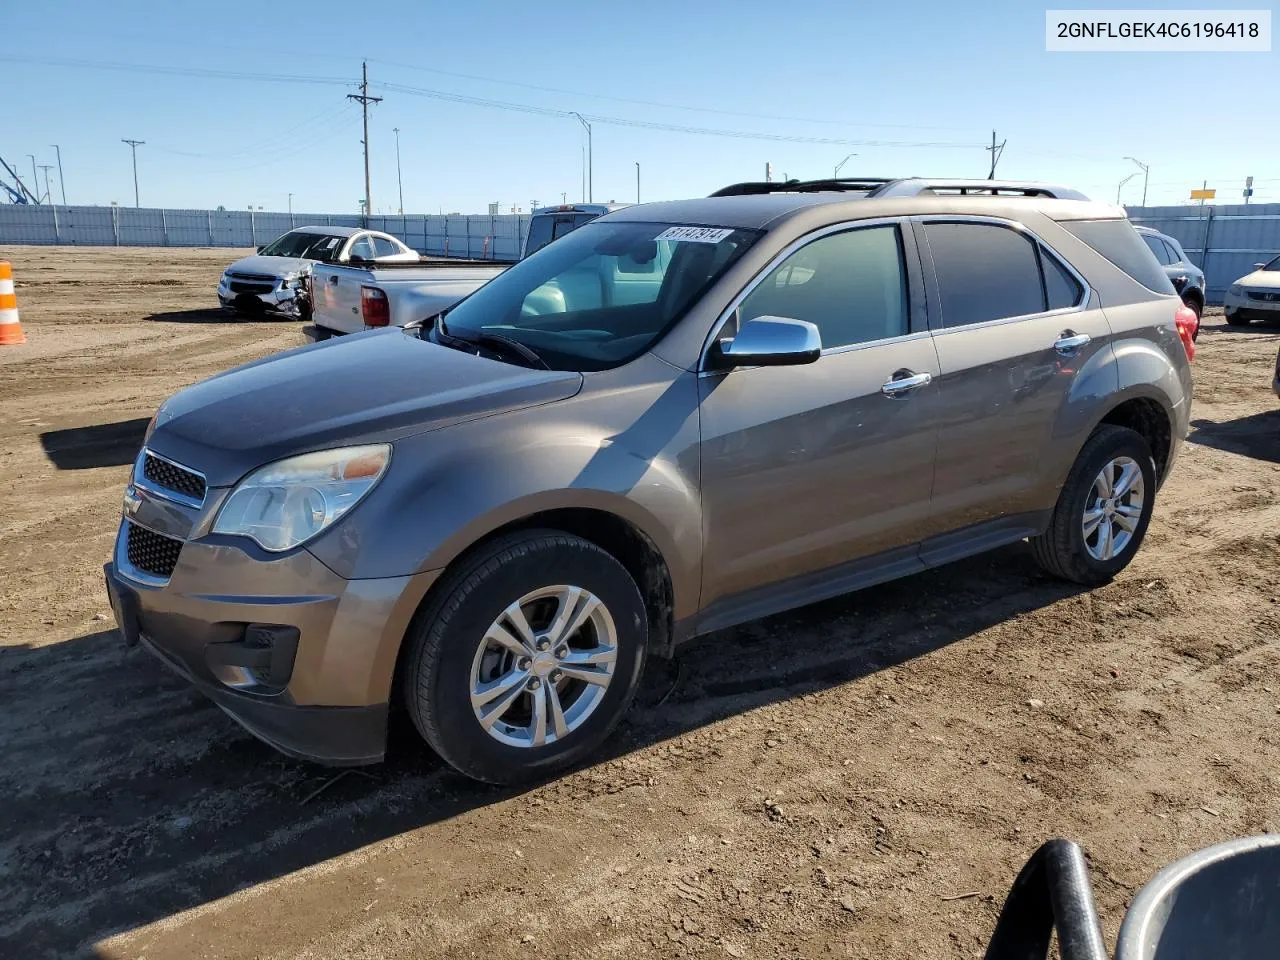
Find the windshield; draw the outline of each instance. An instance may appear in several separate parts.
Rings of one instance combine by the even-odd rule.
[[[326,262],[330,261],[335,257],[345,238],[341,237],[299,231],[285,234],[262,249],[261,255],[301,258]]]
[[[604,221],[584,225],[499,275],[442,316],[446,334],[470,339],[485,334],[497,334],[532,349],[552,369],[585,371],[605,369],[625,363],[645,352],[758,237],[758,231],[648,223]]]

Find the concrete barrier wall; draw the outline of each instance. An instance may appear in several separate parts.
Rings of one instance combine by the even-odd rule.
[[[111,246],[251,247],[266,244],[296,226],[362,226],[359,215],[195,210],[87,206],[5,205],[0,206],[0,243]],[[368,228],[392,234],[420,253],[428,255],[518,260],[529,219],[528,215],[464,216],[432,215],[370,216]]]

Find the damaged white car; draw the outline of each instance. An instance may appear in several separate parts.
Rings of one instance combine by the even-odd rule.
[[[310,274],[314,263],[374,262],[378,263],[417,262],[419,254],[394,237],[384,233],[353,227],[309,226],[292,230],[269,244],[258,248],[257,254],[237,261],[227,268],[220,280],[217,295],[223,309],[242,314],[272,313],[308,321],[311,315]]]

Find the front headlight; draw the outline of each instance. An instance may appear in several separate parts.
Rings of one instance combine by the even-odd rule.
[[[1234,296],[1240,296],[1244,293],[1241,284],[1231,284],[1228,290],[1228,294]]]
[[[375,444],[316,452],[293,457],[259,468],[240,482],[222,506],[213,525],[213,532],[248,536],[268,551],[277,552],[287,550],[306,542],[344,515],[369,493],[384,474],[391,458],[391,445]]]

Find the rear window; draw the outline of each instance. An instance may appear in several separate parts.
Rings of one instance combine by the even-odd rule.
[[[1143,286],[1156,293],[1172,295],[1176,292],[1169,278],[1152,252],[1127,219],[1085,221],[1062,221],[1060,225]]]

